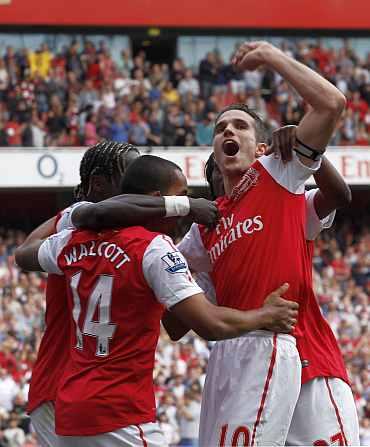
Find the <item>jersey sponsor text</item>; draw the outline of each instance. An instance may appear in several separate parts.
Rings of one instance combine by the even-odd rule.
[[[218,225],[216,229],[217,234],[220,234],[220,229],[218,228],[222,225],[224,230],[227,230],[226,234],[223,234],[217,242],[212,246],[208,252],[212,263],[215,263],[218,258],[224,251],[227,247],[237,240],[241,238],[246,235],[249,235],[257,231],[261,231],[264,227],[262,220],[262,216],[258,215],[244,220],[233,225],[234,218],[234,214],[231,214],[231,216],[226,218],[221,218],[221,224]]]

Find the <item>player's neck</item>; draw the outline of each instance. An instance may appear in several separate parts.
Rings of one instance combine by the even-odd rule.
[[[230,196],[232,191],[235,186],[239,183],[243,176],[243,173],[232,174],[226,175],[224,175],[224,183],[225,195]]]

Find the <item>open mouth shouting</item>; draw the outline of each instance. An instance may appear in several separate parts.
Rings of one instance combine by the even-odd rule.
[[[223,152],[228,156],[234,156],[238,153],[239,149],[239,146],[237,142],[231,139],[227,139],[223,142],[222,146]]]

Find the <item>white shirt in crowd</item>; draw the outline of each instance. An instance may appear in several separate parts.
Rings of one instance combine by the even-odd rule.
[[[191,400],[185,407],[185,411],[192,417],[189,419],[185,416],[180,414],[178,415],[179,429],[180,438],[183,439],[185,438],[190,439],[198,439],[199,431],[199,427],[201,404],[195,400]]]
[[[14,380],[10,375],[6,375],[0,379],[0,404],[6,411],[11,411],[13,407],[13,400],[20,390],[19,387]]]

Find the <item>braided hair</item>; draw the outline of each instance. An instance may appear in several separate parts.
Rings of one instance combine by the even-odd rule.
[[[85,152],[80,164],[80,178],[81,182],[76,187],[74,193],[75,199],[76,201],[85,200],[88,192],[90,179],[92,175],[103,175],[108,178],[111,178],[116,172],[123,174],[127,167],[127,161],[126,157],[121,157],[131,151],[136,151],[139,155],[139,150],[133,145],[125,143],[120,143],[104,140],[89,148],[86,152]]]

